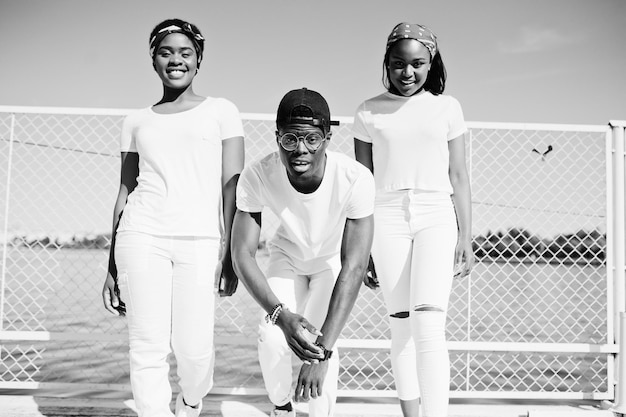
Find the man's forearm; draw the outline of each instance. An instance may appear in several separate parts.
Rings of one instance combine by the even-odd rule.
[[[366,272],[372,243],[374,223],[372,215],[365,218],[357,219],[347,219],[343,234],[341,250],[341,269],[332,294],[326,319],[321,330],[322,334],[317,341],[329,349],[335,344],[349,316],[358,295],[363,276]]]
[[[363,274],[365,274],[365,266],[345,273],[343,269],[340,273],[336,283],[332,294],[326,319],[321,329],[322,335],[316,340],[330,350],[334,346],[351,312],[356,300],[361,286]]]
[[[259,305],[268,313],[280,302],[269,286],[265,277],[254,258],[250,256],[243,255],[237,257],[236,268],[235,272],[246,287],[248,291]]]

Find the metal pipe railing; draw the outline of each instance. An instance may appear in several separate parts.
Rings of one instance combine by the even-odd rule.
[[[615,405],[612,411],[617,414],[626,414],[626,300],[626,272],[625,268],[626,264],[625,197],[625,142],[626,121],[611,121],[609,125],[612,132],[612,165],[613,169],[612,182],[612,228],[611,232],[612,254],[612,265],[606,265],[613,270],[614,298],[614,312],[616,331],[616,339],[619,343],[619,349],[617,357],[618,369],[616,375]]]

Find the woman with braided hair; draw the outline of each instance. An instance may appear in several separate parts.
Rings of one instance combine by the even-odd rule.
[[[237,108],[228,100],[197,95],[191,87],[203,58],[204,39],[196,26],[179,19],[168,19],[158,24],[150,34],[149,49],[153,67],[163,85],[163,95],[156,104],[129,114],[123,123],[121,137],[121,182],[114,210],[112,240],[108,271],[102,294],[105,308],[113,314],[127,316],[130,348],[130,379],[139,417],[171,417],[170,404],[172,394],[167,358],[171,351],[176,358],[180,389],[176,402],[175,417],[196,417],[200,414],[203,398],[212,387],[214,362],[213,329],[215,297],[214,280],[219,280],[219,295],[228,296],[235,292],[238,280],[233,270],[230,255],[230,231],[235,208],[236,184],[244,163],[243,127]]]

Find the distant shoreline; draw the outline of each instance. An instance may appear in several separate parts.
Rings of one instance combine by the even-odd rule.
[[[581,231],[571,234],[558,235],[551,239],[543,239],[522,229],[512,228],[506,231],[474,236],[473,241],[473,249],[477,260],[484,262],[503,263],[546,264],[604,265],[606,256],[606,235],[596,231]],[[34,249],[69,249],[106,250],[110,249],[111,233],[77,233],[54,236],[48,236],[44,234],[14,234],[0,243],[0,245],[8,244],[14,247]]]

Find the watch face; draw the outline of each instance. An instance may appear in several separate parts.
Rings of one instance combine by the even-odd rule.
[[[323,344],[319,343],[315,343],[315,345],[319,347],[323,350],[324,356],[322,360],[325,361],[331,358],[333,352],[332,350],[328,350]]]

